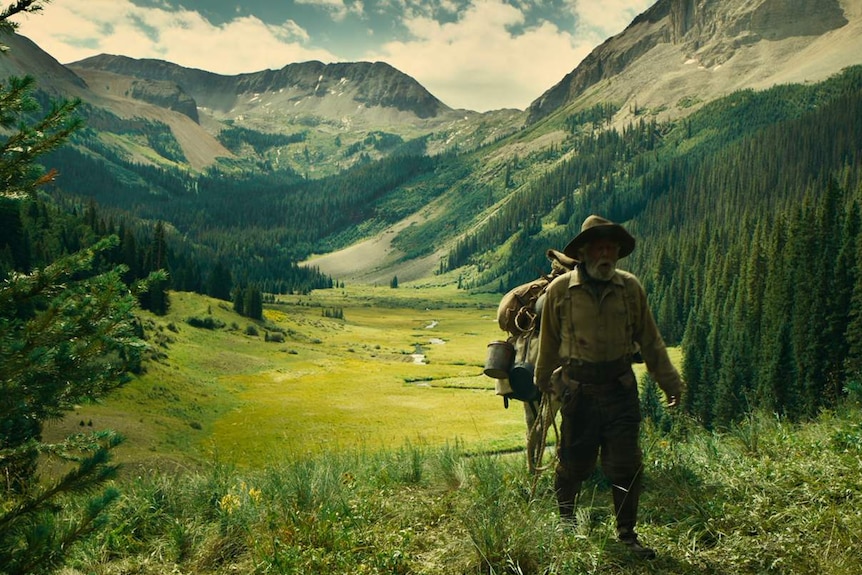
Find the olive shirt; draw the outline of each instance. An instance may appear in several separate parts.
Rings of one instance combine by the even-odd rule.
[[[558,277],[549,285],[542,310],[539,349],[535,370],[536,383],[540,390],[549,391],[552,372],[559,366],[579,361],[591,363],[608,362],[632,355],[639,349],[650,373],[667,396],[679,396],[681,388],[680,375],[669,359],[666,348],[647,303],[645,291],[636,277],[628,272],[617,270],[609,282],[596,282],[589,279],[580,265],[572,271]]]

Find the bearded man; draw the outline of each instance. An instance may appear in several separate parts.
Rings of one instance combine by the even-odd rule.
[[[561,519],[573,522],[577,498],[582,484],[593,472],[600,453],[603,473],[611,481],[618,539],[638,558],[655,558],[655,551],[641,544],[635,530],[641,485],[642,457],[639,442],[640,409],[637,382],[631,366],[633,355],[639,351],[649,371],[666,395],[669,408],[678,406],[682,384],[680,376],[670,359],[649,307],[643,287],[633,274],[617,269],[617,261],[634,251],[636,241],[623,227],[594,214],[585,220],[579,233],[564,250],[565,254],[581,262],[575,269],[555,279],[548,288],[542,311],[539,350],[535,369],[536,385],[561,403],[561,423],[555,475],[555,489]]]

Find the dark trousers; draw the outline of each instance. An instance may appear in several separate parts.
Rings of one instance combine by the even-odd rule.
[[[573,515],[576,501],[581,485],[594,471],[599,454],[604,475],[611,481],[618,533],[634,532],[641,485],[642,457],[639,442],[640,411],[636,381],[629,366],[623,375],[590,382],[581,380],[575,389],[570,389],[562,398],[560,438],[555,484],[561,516],[568,519]]]

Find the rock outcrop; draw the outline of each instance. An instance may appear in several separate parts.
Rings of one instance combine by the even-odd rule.
[[[196,101],[175,84],[170,82],[147,80],[134,80],[129,90],[129,96],[135,99],[147,102],[185,115],[194,121],[199,122],[197,107]]]
[[[262,98],[268,95],[279,95],[278,99],[294,103],[307,99],[320,100],[330,97],[350,100],[368,107],[391,107],[403,112],[409,112],[420,118],[432,118],[449,109],[412,78],[382,62],[366,62],[325,64],[315,61],[287,65],[281,69],[229,76],[179,66],[165,61],[150,59],[139,60],[121,56],[99,55],[68,65],[72,69],[96,69],[146,80],[169,82],[177,85],[201,106],[226,113],[254,97]]]
[[[701,69],[713,69],[728,63],[736,57],[745,58],[745,50],[757,46],[775,53],[776,62],[769,64],[778,72],[787,62],[789,52],[799,52],[812,43],[850,23],[845,5],[859,4],[858,0],[752,0],[744,2],[729,2],[725,0],[660,0],[648,10],[639,16],[622,32],[600,45],[556,85],[549,89],[528,108],[529,122],[535,122],[576,99],[599,83],[630,72],[653,53],[660,53],[666,67],[670,60],[669,55],[676,54],[678,63],[696,63]],[[665,77],[672,77],[673,67],[655,71]],[[854,15],[858,17],[858,10],[853,10]]]

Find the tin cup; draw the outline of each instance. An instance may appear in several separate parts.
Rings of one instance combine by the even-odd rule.
[[[515,352],[513,345],[506,341],[495,341],[488,344],[487,354],[485,366],[483,372],[487,376],[498,379],[505,379],[509,377],[509,373],[513,365]]]

